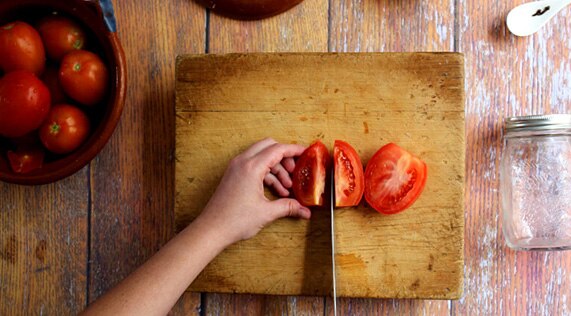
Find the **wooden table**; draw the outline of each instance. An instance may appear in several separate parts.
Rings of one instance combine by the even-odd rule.
[[[174,131],[174,69],[176,54],[275,51],[358,52],[381,51],[458,51],[466,54],[466,216],[464,297],[457,301],[340,299],[340,309],[346,315],[386,314],[471,315],[479,314],[558,315],[571,313],[571,252],[515,252],[506,247],[501,230],[498,167],[500,156],[503,118],[512,115],[571,112],[571,10],[565,10],[535,36],[517,39],[507,31],[504,22],[507,10],[524,1],[398,0],[308,0],[292,10],[275,18],[254,22],[238,22],[209,13],[190,0],[114,0],[121,39],[127,56],[129,79],[127,101],[121,122],[107,146],[90,165],[66,180],[46,186],[30,187],[0,184],[0,314],[75,314],[123,278],[163,245],[173,235]],[[288,314],[332,314],[332,299],[323,297],[280,297],[186,293],[173,310],[173,314],[217,315]]]

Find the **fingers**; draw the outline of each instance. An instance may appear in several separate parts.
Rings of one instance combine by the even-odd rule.
[[[287,157],[283,159],[281,163],[289,173],[292,173],[294,171],[295,167],[295,162],[293,158],[291,157]]]
[[[289,196],[289,192],[282,184],[274,174],[268,173],[264,178],[264,184],[273,188],[280,196],[285,197]]]
[[[311,212],[308,208],[301,205],[297,200],[288,198],[284,198],[270,202],[271,207],[272,211],[276,212],[276,218],[289,217],[293,217],[305,219],[309,219],[311,216]]]
[[[272,167],[271,168],[271,173],[274,174],[281,183],[285,188],[291,188],[292,184],[292,181],[288,172],[285,168],[281,163],[279,163]]]
[[[285,144],[275,143],[262,150],[259,154],[254,157],[256,160],[256,165],[266,166],[266,171],[281,162],[285,158],[290,158],[301,155],[301,154],[305,149],[305,147],[300,145],[294,144]]]

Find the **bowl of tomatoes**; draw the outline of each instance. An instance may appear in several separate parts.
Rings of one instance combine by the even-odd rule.
[[[111,0],[0,0],[0,181],[28,185],[46,184],[60,180],[73,174],[85,166],[100,152],[111,136],[121,116],[126,93],[126,70],[124,53],[117,36]]]

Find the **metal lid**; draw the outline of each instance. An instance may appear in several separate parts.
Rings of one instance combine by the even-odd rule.
[[[548,115],[534,115],[528,116],[508,117],[505,121],[506,125],[505,128],[507,132],[524,131],[540,131],[564,129],[571,129],[571,114],[550,114]]]

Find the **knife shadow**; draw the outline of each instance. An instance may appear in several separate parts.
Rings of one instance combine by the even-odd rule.
[[[332,294],[332,259],[330,229],[331,225],[329,209],[329,204],[324,207],[316,208],[312,208],[312,214],[306,235],[306,241],[304,258],[302,292],[306,295],[315,295],[320,296]]]

